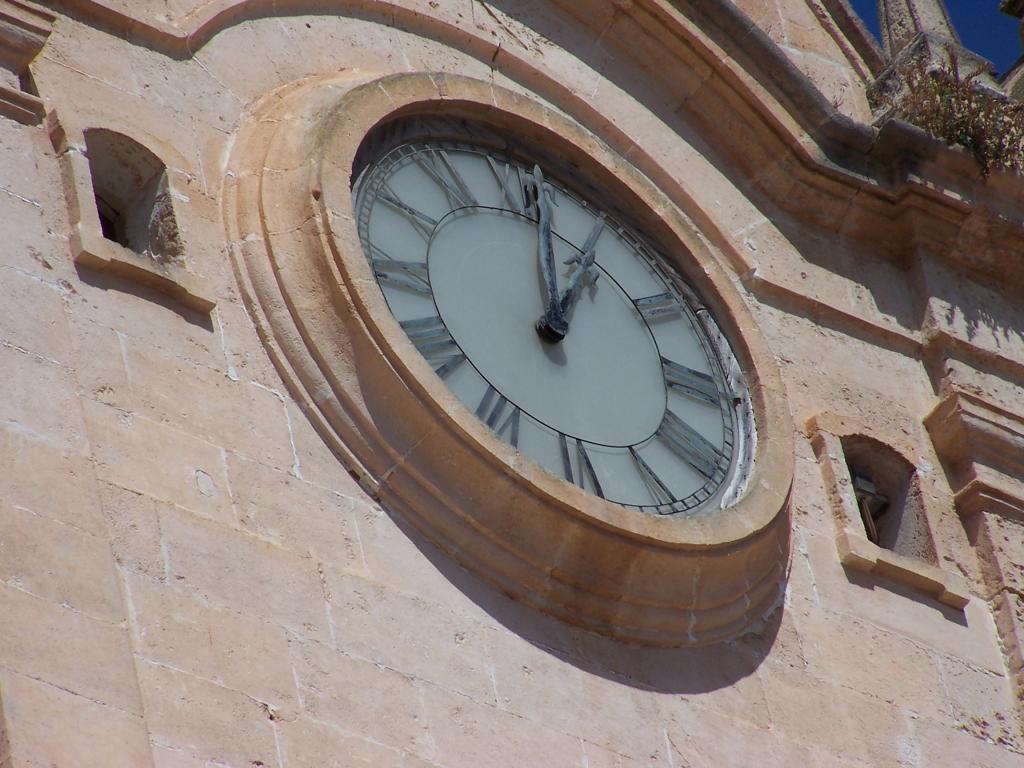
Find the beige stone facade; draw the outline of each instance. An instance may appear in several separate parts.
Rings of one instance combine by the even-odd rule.
[[[887,60],[842,0],[523,0],[171,0],[0,0],[0,766],[168,768],[350,766],[969,766],[1024,766],[1024,272],[1020,178],[996,173],[984,178],[971,158],[899,122],[874,127],[867,93]],[[589,169],[647,229],[680,246],[679,267],[716,313],[746,373],[759,436],[752,480],[740,503],[706,519],[659,519],[601,501],[519,459],[451,398],[387,316],[353,234],[349,179],[358,145],[375,124],[408,112],[497,120]],[[889,501],[891,517],[865,523],[862,475]]]

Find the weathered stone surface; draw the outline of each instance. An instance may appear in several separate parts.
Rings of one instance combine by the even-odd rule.
[[[68,450],[58,442],[53,442],[40,435],[32,434],[13,422],[0,428],[0,463],[5,469],[3,497],[14,507],[26,509],[40,516],[60,521],[92,533],[102,535],[106,529],[100,510],[100,506],[91,464],[85,456],[73,450]]]
[[[5,631],[0,634],[0,658],[7,669],[51,684],[94,701],[135,714],[142,713],[128,633],[123,627],[92,619],[71,609],[44,600],[8,586],[0,585],[0,615],[4,616]]]
[[[431,756],[436,737],[431,731],[423,701],[423,687],[401,673],[370,661],[355,658],[313,641],[293,640],[291,644],[292,657],[301,704],[310,717],[349,732],[359,734],[385,746]]]
[[[160,512],[160,522],[170,581],[192,591],[200,597],[219,607],[230,607],[284,626],[300,634],[326,641],[329,636],[327,608],[316,563],[251,535],[224,527],[180,511],[164,507]]]
[[[353,498],[306,482],[289,473],[231,454],[228,458],[228,471],[235,502],[235,508],[241,527],[300,555],[347,568],[364,569],[364,564],[358,526],[353,511],[357,501]]]
[[[25,74],[0,67],[0,94],[33,87],[52,116],[43,127],[0,122],[0,768],[303,768],[311,767],[468,768],[480,766],[916,768],[1024,766],[1024,550],[1014,451],[994,456],[1004,475],[986,474],[965,446],[936,446],[921,422],[940,399],[960,392],[984,405],[975,430],[1001,429],[1001,445],[1015,446],[1024,378],[1021,287],[1019,179],[997,174],[980,183],[942,149],[910,142],[890,164],[886,142],[872,130],[863,91],[877,62],[833,15],[838,0],[631,1],[365,0],[304,13],[294,4],[191,0],[65,0],[48,42]],[[293,398],[301,375],[282,352],[294,338],[366,320],[364,304],[303,316],[295,328],[272,328],[243,262],[271,224],[302,207],[301,226],[274,251],[274,283],[288,267],[315,269],[315,286],[334,296],[350,291],[328,230],[351,213],[317,219],[326,184],[350,188],[345,158],[329,157],[319,180],[294,170],[311,151],[302,117],[270,106],[330,75],[322,111],[349,85],[404,71],[476,77],[487,105],[513,94],[525,114],[550,126],[568,117],[590,132],[573,173],[588,175],[587,154],[614,152],[619,176],[639,172],[664,195],[655,213],[685,220],[669,251],[696,278],[720,276],[752,315],[746,322],[724,313],[718,291],[703,294],[733,340],[760,332],[784,379],[773,391],[799,426],[826,411],[910,446],[927,491],[940,566],[965,578],[974,596],[960,612],[910,587],[841,567],[835,541],[835,511],[807,436],[798,433],[789,511],[793,533],[785,593],[749,634],[701,648],[653,649],[592,634],[510,599],[434,546],[414,525],[357,482]],[[213,313],[192,312],[150,285],[73,264],[72,202],[61,176],[59,130],[114,129],[153,150],[166,166],[187,272],[217,303]],[[293,120],[281,134],[301,195],[268,197],[259,218],[235,221],[235,198],[269,157],[247,145],[243,126]],[[976,473],[1003,493],[981,519],[955,507],[949,482]],[[400,359],[365,358],[346,374],[381,398],[380,372]],[[450,115],[453,79],[432,75],[433,110]],[[416,429],[429,399],[417,388],[417,411],[383,414],[402,429]],[[0,54],[11,41],[6,19],[29,5],[0,0]],[[613,587],[634,577],[628,562],[593,575]],[[531,518],[510,500],[505,524],[513,537]],[[455,443],[478,438],[471,423],[445,424]],[[337,130],[358,144],[365,132],[337,113]],[[553,586],[565,574],[524,547]],[[302,407],[338,405],[325,384]],[[311,265],[304,248],[324,244],[330,257]],[[297,291],[283,301],[309,311],[310,294]],[[394,104],[409,95],[399,84],[380,90]],[[315,359],[319,366],[338,337],[332,331]],[[478,509],[470,505],[459,525],[478,525]],[[644,212],[650,201],[614,201]],[[395,455],[381,476],[409,460]],[[512,136],[529,150],[535,136]]]
[[[113,707],[101,705],[88,698],[16,673],[0,670],[0,700],[4,701],[6,713],[6,736],[11,745],[12,764],[17,768],[49,768],[54,765],[63,768],[87,768],[98,765],[114,768],[150,768],[152,764],[145,722],[141,716],[129,714]]]
[[[5,372],[0,384],[0,425],[38,442],[46,442],[63,452],[82,452],[85,447],[84,425],[76,395],[76,386],[69,372],[59,365],[13,347],[0,346],[0,370]]]
[[[150,661],[166,665],[218,683],[278,709],[294,709],[296,695],[285,629],[244,614],[211,608],[194,597],[176,590],[175,586],[152,581],[148,578],[126,575],[126,587],[131,607],[136,654]]]
[[[29,352],[51,361],[65,364],[69,362],[71,346],[64,302],[60,288],[35,276],[11,268],[0,268],[0,283],[3,287],[3,301],[0,305],[0,342]]]
[[[281,747],[282,763],[287,768],[294,766],[318,766],[324,768],[408,768],[409,764],[400,751],[373,742],[337,727],[304,718],[285,720],[277,724],[278,741]]]
[[[200,515],[229,523],[234,521],[226,476],[223,450],[217,447],[171,427],[88,400],[81,402],[88,422],[98,477],[106,482],[185,507]]]
[[[278,768],[273,723],[267,710],[262,704],[244,694],[168,667],[141,661],[138,665],[139,678],[150,736],[158,745],[166,745],[207,763],[248,766],[261,765]]]
[[[120,588],[110,548],[105,539],[76,528],[0,502],[0,581],[48,601],[110,623],[116,623],[125,618]]]

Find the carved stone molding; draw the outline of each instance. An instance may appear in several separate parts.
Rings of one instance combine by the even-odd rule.
[[[962,515],[969,515],[985,510],[1024,520],[1024,418],[988,403],[976,396],[960,391],[953,391],[945,397],[924,420],[938,453],[950,476],[958,509]]]
[[[1024,724],[1024,417],[963,390],[963,384],[947,378],[941,383],[945,396],[924,421],[954,487],[957,507],[974,542],[981,563],[987,594],[1008,667],[1016,686],[1019,724]]]
[[[779,373],[753,321],[715,252],[651,182],[588,130],[532,99],[472,78],[423,73],[360,79],[343,75],[312,79],[267,97],[240,133],[230,167],[224,208],[241,287],[273,360],[306,413],[363,484],[461,563],[507,593],[563,619],[607,635],[652,645],[673,646],[711,642],[735,635],[765,615],[779,600],[788,561],[789,526],[788,501],[794,463],[792,434]],[[759,439],[747,492],[734,507],[695,517],[660,517],[611,504],[545,472],[494,435],[451,395],[392,318],[363,254],[353,218],[350,179],[357,150],[368,131],[390,119],[418,114],[456,116],[511,132],[564,157],[616,200],[654,238],[676,241],[677,265],[709,304],[732,342],[748,379]]]
[[[0,0],[0,67],[7,69],[15,76],[23,78],[31,62],[46,43],[56,17],[50,12],[34,4],[18,0]],[[39,124],[45,113],[42,101],[34,94],[27,92],[23,89],[0,84],[0,114],[26,124]]]

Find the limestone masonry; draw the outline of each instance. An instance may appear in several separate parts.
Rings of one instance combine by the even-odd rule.
[[[1024,765],[1024,183],[1008,171],[983,172],[972,156],[887,115],[878,98],[908,62],[986,64],[960,45],[940,0],[881,0],[882,43],[841,0],[0,0],[0,768],[400,768],[796,766],[910,768]],[[719,510],[660,516],[604,501],[583,455],[562,446],[568,481],[544,471],[459,401],[390,312],[362,248],[351,182],[383,146],[423,127],[537,157],[658,245],[705,335],[736,416],[735,499],[724,492]],[[977,83],[999,99],[1024,96],[1024,67]]]

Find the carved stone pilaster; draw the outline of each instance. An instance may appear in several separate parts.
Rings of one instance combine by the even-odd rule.
[[[975,544],[982,567],[986,591],[1006,658],[1008,670],[1016,686],[1020,722],[1024,722],[1024,414],[1014,413],[967,392],[946,380],[942,385],[947,395],[926,418],[925,423],[953,486],[958,511],[965,518],[965,525]]]
[[[42,101],[26,87],[29,81],[27,74],[29,65],[46,43],[56,17],[48,11],[34,4],[20,0],[0,0],[0,68],[8,70],[10,85],[0,81],[0,115],[28,124],[40,124],[45,113]]]

